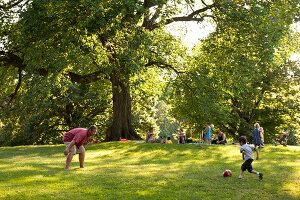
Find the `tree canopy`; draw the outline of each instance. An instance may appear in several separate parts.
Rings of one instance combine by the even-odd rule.
[[[299,2],[295,0],[283,1],[194,1],[179,0],[140,1],[132,0],[113,1],[87,0],[81,1],[19,0],[0,3],[0,36],[1,40],[0,59],[1,88],[0,101],[1,108],[0,121],[0,145],[6,145],[55,143],[60,141],[61,134],[70,128],[97,124],[100,130],[99,138],[108,141],[123,139],[142,139],[149,126],[154,126],[161,135],[172,134],[181,125],[194,132],[199,132],[205,123],[210,122],[227,131],[234,137],[243,134],[249,135],[254,122],[258,121],[273,134],[284,127],[292,128],[298,135],[299,114],[298,110],[299,76],[299,61],[290,59],[291,55],[299,52],[299,33],[292,32],[289,26],[299,18]],[[176,23],[194,21],[201,23],[208,18],[217,30],[198,43],[191,54],[181,41],[165,30],[165,26]]]

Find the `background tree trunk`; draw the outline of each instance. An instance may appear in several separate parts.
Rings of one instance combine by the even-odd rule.
[[[117,73],[113,73],[111,76],[112,89],[113,97],[113,118],[111,126],[107,129],[105,141],[116,141],[120,139],[120,138],[124,138],[132,140],[141,139],[137,134],[132,126],[131,117],[131,99],[129,85],[129,76],[127,75],[121,78]]]

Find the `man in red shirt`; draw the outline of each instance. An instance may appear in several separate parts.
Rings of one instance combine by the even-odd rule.
[[[65,150],[64,149],[64,154],[67,156],[65,169],[68,171],[73,157],[77,152],[79,155],[80,168],[84,168],[85,150],[84,146],[87,145],[89,139],[92,135],[96,134],[97,128],[95,125],[93,125],[87,129],[83,128],[75,128],[65,133],[64,136],[63,141],[66,145],[67,146]]]

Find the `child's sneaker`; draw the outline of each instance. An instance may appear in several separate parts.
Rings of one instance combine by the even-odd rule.
[[[259,173],[259,180],[262,181],[263,179],[263,174],[261,173]]]
[[[241,179],[243,178],[240,174],[238,178]]]

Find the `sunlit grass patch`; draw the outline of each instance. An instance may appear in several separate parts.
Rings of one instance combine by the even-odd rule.
[[[126,143],[112,142],[91,145],[87,146],[86,159],[86,167],[82,169],[79,168],[78,156],[74,156],[70,172],[64,170],[65,158],[63,154],[64,145],[48,146],[9,147],[0,148],[0,199],[114,199],[251,199],[258,196],[262,199],[300,199],[299,189],[300,171],[299,155],[300,147],[282,147],[266,146],[260,153],[260,160],[253,161],[253,167],[266,175],[261,183],[256,175],[246,172],[243,180],[237,179],[242,161],[238,145],[185,145],[173,144],[169,145],[159,144],[150,144],[130,142]],[[224,178],[221,173],[226,169],[232,169],[233,177]]]

